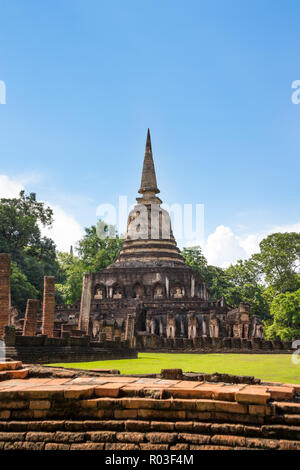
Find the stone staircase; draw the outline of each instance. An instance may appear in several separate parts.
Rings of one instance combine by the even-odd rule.
[[[23,379],[27,377],[28,375],[29,369],[23,367],[22,362],[20,361],[10,361],[6,362],[0,362],[0,382],[3,381],[11,379]]]

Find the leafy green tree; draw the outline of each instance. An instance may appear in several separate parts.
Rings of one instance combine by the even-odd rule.
[[[253,260],[257,262],[260,267],[261,271],[265,276],[266,283],[274,287],[278,293],[289,291],[294,291],[300,288],[300,283],[299,271],[300,263],[300,233],[292,232],[288,233],[273,233],[260,242],[260,253],[253,256]]]
[[[223,297],[226,301],[230,304],[228,300],[228,291],[230,284],[230,280],[229,280],[225,270],[222,268],[211,265],[208,265],[207,268],[205,278],[206,285],[208,286],[210,291],[210,295],[213,300],[217,300]]]
[[[210,291],[211,298],[215,300],[223,297],[230,306],[237,307],[242,302],[247,302],[251,304],[251,312],[262,318],[268,317],[269,313],[268,303],[264,295],[264,288],[261,282],[262,278],[260,269],[256,261],[252,260],[244,261],[239,260],[235,265],[231,265],[228,269],[223,269],[219,267],[208,265],[206,259],[202,253],[201,248],[197,246],[196,247],[184,248],[182,252],[186,262],[197,272],[200,274]]]
[[[28,296],[35,297],[41,300],[43,288],[43,279],[44,275],[56,275],[59,266],[56,260],[55,244],[51,239],[41,236],[41,226],[47,227],[52,225],[53,219],[53,213],[51,208],[47,206],[42,202],[38,202],[34,193],[27,195],[22,190],[18,198],[7,199],[5,198],[0,199],[0,252],[5,252],[10,254],[15,265],[13,265],[12,294],[12,300],[19,309],[24,310]],[[16,280],[19,279],[19,286]]]
[[[17,262],[23,257],[24,248],[33,248],[40,244],[41,237],[40,224],[45,227],[51,225],[53,221],[53,213],[51,208],[45,206],[43,202],[38,202],[34,193],[27,195],[22,190],[18,198],[6,199],[4,198],[0,199],[0,252],[10,253],[13,259]]]
[[[184,247],[181,253],[184,258],[186,263],[191,267],[204,279],[205,279],[207,271],[207,261],[205,257],[202,253],[201,247],[199,246],[195,246],[191,247]]]
[[[300,335],[300,288],[296,291],[292,292],[287,292],[279,294],[273,299],[270,312],[273,319],[273,324],[265,323],[265,334],[267,339],[279,338],[282,340],[288,340],[299,339]]]
[[[78,256],[65,253],[58,253],[58,260],[61,272],[61,281],[56,285],[56,289],[66,303],[74,303],[80,300],[81,296],[83,274],[97,272],[105,268],[114,262],[118,255],[122,244],[122,239],[115,235],[115,228],[107,225],[100,221],[100,228],[93,225],[85,229],[85,236],[79,241],[77,249]]]
[[[86,272],[96,272],[106,267],[114,262],[118,255],[122,244],[122,239],[115,235],[112,227],[105,224],[102,230],[103,224],[100,220],[101,234],[102,236],[99,236],[99,223],[97,227],[93,225],[89,228],[85,228],[85,235],[79,242],[77,250],[78,250],[79,257],[83,262],[86,267]],[[108,236],[103,236],[103,231],[106,235]]]
[[[60,265],[60,268],[63,274],[61,276],[61,282],[56,284],[56,290],[60,295],[64,303],[72,304],[80,300],[81,296],[82,282],[84,272],[86,272],[87,268],[86,264],[79,258],[73,255],[66,253],[59,252],[57,256],[58,256],[58,261]]]
[[[268,317],[269,313],[269,306],[264,294],[264,287],[261,283],[261,273],[257,264],[253,259],[243,261],[239,260],[235,265],[232,265],[225,270],[229,282],[225,297],[228,303],[236,307],[238,306],[240,302],[247,302],[251,304],[251,312],[262,318]]]
[[[28,280],[27,276],[23,273],[15,262],[11,262],[11,277],[10,281],[11,285],[11,301],[12,305],[16,307],[21,311],[25,311],[27,299],[29,298],[33,299],[38,297],[38,291]]]
[[[210,291],[211,298],[216,300],[222,297],[226,297],[228,286],[228,279],[224,270],[221,268],[207,264],[207,261],[205,257],[202,253],[200,246],[195,246],[193,247],[185,248],[182,250],[182,254],[187,264],[190,266],[200,275]]]

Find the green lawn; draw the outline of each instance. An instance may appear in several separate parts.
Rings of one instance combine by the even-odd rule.
[[[247,354],[172,354],[150,353],[139,353],[138,358],[134,359],[115,360],[80,363],[68,363],[50,364],[53,366],[58,366],[82,369],[119,369],[121,373],[127,374],[136,373],[159,373],[162,368],[180,368],[184,371],[188,372],[202,372],[209,373],[220,372],[241,375],[251,375],[265,380],[295,383],[300,383],[300,365],[294,365],[291,360],[291,355],[287,354]]]

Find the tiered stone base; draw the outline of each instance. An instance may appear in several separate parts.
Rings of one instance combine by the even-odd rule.
[[[70,379],[29,379],[22,381],[11,380],[0,383],[0,449],[59,450],[185,450],[266,449],[300,449],[300,405],[297,401],[300,386],[287,384],[251,385],[231,385],[189,381],[126,377],[105,377],[101,376]]]
[[[0,381],[4,381],[12,379],[23,379],[27,377],[29,372],[29,369],[25,368],[23,368],[22,363],[21,361],[12,361],[10,362],[0,362]]]

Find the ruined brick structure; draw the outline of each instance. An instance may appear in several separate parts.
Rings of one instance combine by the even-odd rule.
[[[10,304],[10,265],[11,263],[9,254],[0,254],[0,340],[2,340],[4,335],[4,328],[9,324]]]
[[[10,254],[0,254],[0,329],[1,333],[0,342],[0,364],[3,359],[8,360],[23,361],[33,363],[46,363],[60,361],[68,361],[72,362],[128,358],[136,358],[135,341],[134,317],[128,315],[126,321],[126,337],[121,338],[121,330],[117,337],[114,330],[109,337],[107,333],[101,342],[92,341],[91,337],[78,329],[78,315],[76,319],[77,304],[69,307],[65,315],[65,306],[62,312],[58,307],[59,318],[55,319],[55,278],[51,276],[44,276],[44,288],[43,307],[40,321],[39,316],[39,301],[34,299],[28,299],[26,309],[25,317],[21,322],[16,320],[14,312],[10,307]]]
[[[52,338],[54,334],[54,324],[55,302],[55,277],[51,276],[44,276],[44,293],[43,302],[42,325],[42,333]]]
[[[65,371],[46,368],[47,374],[36,378],[37,370],[31,367],[25,369],[20,362],[0,363],[0,450],[60,450],[129,451],[135,450],[160,451],[238,450],[300,450],[299,417],[300,409],[299,398],[300,384],[263,383],[259,381],[232,381],[234,376],[228,376],[230,382],[214,383],[204,382],[201,375],[190,380],[187,376],[169,380],[162,380],[168,370],[159,376],[148,378],[133,377],[110,373]]]
[[[160,191],[157,186],[149,129],[148,129],[141,183],[137,204],[129,214],[126,236],[118,258],[113,264],[100,272],[84,275],[79,327],[97,341],[102,341],[107,334],[128,339],[129,330],[127,324],[128,314],[134,321],[135,334],[139,348],[147,348],[150,344],[160,346],[172,339],[172,347],[176,347],[176,339],[196,340],[202,338],[235,338],[247,340],[263,337],[262,323],[250,313],[250,305],[242,304],[236,309],[230,308],[223,299],[216,301],[210,299],[209,291],[201,277],[186,264],[175,241],[168,212],[161,208],[162,201],[156,196]]]
[[[26,308],[25,319],[23,329],[23,335],[26,336],[35,336],[37,331],[37,318],[39,306],[39,301],[37,300],[32,299],[28,299]]]

